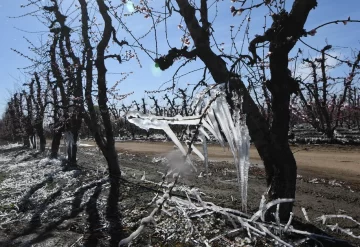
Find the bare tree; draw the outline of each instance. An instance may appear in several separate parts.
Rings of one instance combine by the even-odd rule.
[[[51,69],[53,76],[56,80],[57,86],[60,92],[62,106],[63,118],[62,126],[58,128],[58,131],[56,132],[55,145],[52,145],[55,149],[63,132],[67,132],[71,133],[71,145],[68,146],[67,155],[68,153],[68,161],[72,164],[76,164],[77,143],[78,139],[78,133],[82,123],[82,118],[83,108],[82,104],[83,100],[82,79],[82,65],[79,57],[75,55],[75,48],[71,39],[71,34],[72,30],[66,23],[67,17],[61,13],[57,0],[51,0],[52,5],[43,7],[44,11],[52,14],[54,18],[51,22],[49,29],[52,34],[53,32],[53,42],[50,49],[51,65]],[[53,156],[56,156],[56,150],[53,150]]]
[[[311,70],[311,75],[312,79],[303,81],[300,79],[303,90],[299,90],[299,95],[301,102],[301,109],[298,109],[298,106],[293,106],[293,110],[307,122],[311,124],[316,130],[325,134],[328,138],[333,139],[334,137],[334,132],[341,122],[343,120],[347,118],[351,112],[345,113],[345,103],[350,100],[352,94],[351,91],[353,85],[358,78],[360,57],[360,51],[356,56],[354,62],[339,62],[338,66],[346,64],[350,67],[350,71],[346,77],[331,77],[328,72],[333,68],[326,63],[327,57],[326,52],[330,50],[332,46],[327,44],[320,52],[320,57],[313,59],[305,58],[303,61],[308,64]],[[343,87],[340,92],[339,87]]]
[[[43,89],[44,85],[41,82],[38,73],[34,73],[34,78],[35,80],[31,83],[35,82],[36,84],[36,92],[32,93],[33,97],[32,99],[34,103],[35,107],[35,114],[36,114],[34,126],[36,130],[37,134],[39,138],[40,151],[43,152],[45,151],[46,143],[46,139],[43,126],[44,124],[44,120],[46,108],[46,103],[48,100],[48,88],[46,83],[46,89]],[[49,74],[50,72],[48,70],[47,75],[47,80],[49,80]],[[29,87],[33,88],[33,84]]]
[[[303,1],[295,0],[290,12],[288,12],[283,8],[272,15],[273,23],[263,34],[250,41],[249,50],[252,56],[239,54],[235,63],[243,63],[254,67],[260,60],[255,47],[265,42],[269,42],[269,58],[270,78],[265,84],[271,94],[272,120],[270,126],[259,110],[257,105],[251,96],[240,76],[234,70],[234,65],[229,70],[223,57],[216,54],[211,47],[210,40],[213,30],[208,19],[208,8],[207,1],[201,1],[198,8],[186,0],[176,0],[177,5],[191,37],[194,43],[195,48],[189,52],[186,47],[180,49],[172,48],[167,55],[159,58],[156,62],[162,70],[169,68],[177,58],[182,57],[189,59],[197,57],[203,62],[216,83],[229,85],[227,100],[231,108],[235,107],[232,101],[232,91],[243,96],[243,110],[247,115],[247,122],[251,137],[265,165],[270,199],[283,198],[295,198],[296,182],[296,163],[288,143],[288,133],[290,116],[289,112],[290,94],[297,92],[297,82],[292,78],[288,68],[289,53],[296,43],[298,39],[304,35],[304,25],[310,11],[317,6],[316,0],[309,0]],[[281,205],[280,219],[287,220],[292,209],[292,203]],[[260,4],[241,9],[231,8],[232,13],[240,12],[267,4],[269,8],[278,1],[265,1]],[[199,12],[200,20],[196,16],[197,11]],[[242,5],[246,4],[245,0]]]
[[[32,110],[30,111],[35,113],[28,117],[32,119],[31,124],[36,132],[36,134],[39,138],[39,148],[41,152],[45,151],[46,144],[46,140],[43,126],[44,122],[45,112],[48,97],[47,96],[47,86],[44,90],[39,76],[37,72],[35,72],[32,79],[30,83],[24,85],[28,86],[29,90],[27,98],[27,108]],[[29,139],[33,142],[32,144],[35,149],[36,147],[36,142],[35,137],[36,139],[35,133],[31,139]]]
[[[103,29],[99,41],[96,46],[96,50],[95,65],[97,73],[97,81],[96,79],[98,104],[100,111],[100,116],[96,114],[92,95],[94,74],[93,65],[93,59],[94,55],[90,37],[88,5],[86,0],[78,0],[81,10],[82,35],[82,39],[84,43],[85,59],[85,99],[87,110],[84,115],[84,119],[94,135],[96,142],[107,161],[111,184],[107,207],[107,218],[110,222],[110,233],[112,237],[110,242],[111,246],[116,246],[121,236],[121,221],[118,210],[119,188],[120,175],[121,175],[115,143],[109,108],[107,102],[108,102],[107,91],[107,84],[106,77],[107,71],[105,61],[108,58],[120,58],[117,60],[121,61],[120,55],[106,55],[105,53],[111,39],[118,45],[123,46],[127,42],[119,42],[116,36],[116,32],[112,24],[112,20],[108,12],[109,9],[103,0],[97,0],[96,3],[103,21]],[[99,116],[102,120],[105,136],[96,124]]]

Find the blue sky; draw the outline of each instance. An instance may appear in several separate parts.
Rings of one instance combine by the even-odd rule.
[[[17,69],[30,65],[29,61],[13,52],[10,48],[14,48],[26,54],[32,55],[27,49],[28,45],[23,36],[37,44],[41,33],[47,29],[34,17],[28,16],[21,18],[9,18],[9,16],[18,16],[30,11],[20,8],[20,4],[26,4],[28,0],[0,0],[0,29],[3,35],[0,41],[1,52],[0,57],[0,114],[2,114],[10,94],[20,87],[28,78]],[[110,86],[122,77],[116,73],[132,71],[134,73],[119,85],[120,93],[135,92],[123,102],[128,105],[133,99],[138,100],[142,97],[147,97],[143,90],[155,90],[164,82],[170,79],[180,63],[165,72],[154,71],[154,62],[145,54],[139,50],[138,53],[142,69],[135,60],[120,65],[114,62],[108,62],[108,69],[109,73],[108,80]],[[328,26],[319,30],[315,36],[304,38],[305,41],[320,49],[326,44],[325,39],[334,46],[332,53],[338,55],[347,56],[350,51],[346,47],[360,48],[360,24],[350,23],[346,25],[341,24]],[[346,19],[349,15],[353,19],[360,19],[360,0],[352,0],[338,1],[332,0],[318,0],[318,7],[310,13],[305,29],[309,30],[323,23],[338,19]],[[242,20],[244,15],[232,17],[230,13],[230,6],[238,4],[228,1],[219,2],[217,18],[214,24],[214,35],[219,43],[224,42],[225,52],[228,48],[230,43],[229,35],[230,25],[238,25]],[[138,37],[145,33],[151,25],[151,19],[138,15],[124,19],[134,35]],[[181,32],[177,27],[180,21],[178,14],[174,12],[172,17],[167,21],[169,42],[172,47],[181,47]],[[264,8],[252,11],[251,19],[250,40],[256,34],[262,34],[264,22]],[[164,22],[157,27],[158,45],[159,54],[165,54],[169,49],[165,37]],[[201,78],[202,72],[180,78],[178,86],[184,87],[189,83],[195,83]],[[152,33],[141,41],[146,48],[155,51],[154,33]],[[203,66],[200,61],[195,61],[179,72],[179,75]],[[131,37],[121,27],[118,32],[118,39],[125,37],[131,43]],[[148,5],[161,9],[164,1],[152,0]],[[240,34],[235,41],[240,48],[243,35]],[[214,16],[216,8],[212,8],[210,12],[210,21]],[[247,53],[247,41],[245,40],[243,53]],[[65,5],[70,4],[73,0],[63,0]],[[288,9],[293,1],[287,0]],[[309,49],[305,49],[306,55]],[[345,73],[343,70],[337,73]],[[310,52],[313,56],[316,53]],[[139,1],[134,0],[134,4]],[[303,47],[299,43],[298,47]]]

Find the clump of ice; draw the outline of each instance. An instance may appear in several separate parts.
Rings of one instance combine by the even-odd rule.
[[[222,132],[225,136],[234,158],[234,161],[237,171],[238,182],[241,194],[242,203],[242,207],[246,212],[247,202],[247,193],[248,175],[250,163],[249,158],[250,138],[248,129],[246,125],[246,120],[245,115],[241,114],[241,109],[234,109],[234,113],[232,116],[223,91],[214,91],[211,97],[207,99],[203,94],[197,96],[196,111],[202,114],[191,116],[184,116],[178,115],[174,117],[162,117],[143,114],[140,112],[129,112],[127,115],[128,121],[145,130],[154,129],[162,129],[172,140],[181,152],[186,158],[186,163],[192,164],[185,149],[170,127],[170,125],[179,125],[196,126],[199,130],[200,134],[198,137],[204,142],[204,138],[210,138],[205,129],[215,137],[223,147],[224,143],[222,136]],[[208,159],[208,154],[204,145],[204,153],[206,157],[193,145],[191,145],[192,151],[204,161]],[[233,98],[241,104],[242,98],[239,96]],[[193,143],[187,139],[186,144]],[[202,104],[207,106],[201,109]]]

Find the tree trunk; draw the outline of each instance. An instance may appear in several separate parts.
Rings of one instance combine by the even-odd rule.
[[[108,233],[109,233],[111,237],[109,246],[113,247],[118,246],[119,241],[123,238],[122,233],[121,215],[119,211],[118,203],[120,196],[120,182],[121,174],[120,167],[118,161],[118,155],[114,144],[114,139],[110,136],[108,136],[106,143],[103,142],[103,138],[101,137],[99,132],[95,132],[94,134],[96,142],[107,161],[110,181],[110,190],[109,195],[107,200],[106,217],[109,223]]]
[[[107,161],[109,172],[110,176],[115,177],[120,177],[121,173],[120,168],[118,161],[118,155],[114,145],[107,145],[107,146],[104,151],[103,147],[102,150],[102,152],[104,155]]]
[[[30,147],[30,141],[28,136],[24,136],[26,137],[23,137],[23,143],[24,147],[28,147],[26,148]]]
[[[39,142],[40,147],[40,151],[43,152],[45,151],[46,145],[46,139],[44,133],[40,134],[39,135],[39,140],[40,144]]]
[[[118,231],[122,229],[121,218],[122,218],[118,208],[118,203],[120,196],[120,176],[118,177],[110,177],[110,189],[108,199],[107,198],[106,218],[109,223],[109,228],[108,232],[111,237],[109,246],[114,247],[112,246],[117,247],[120,240],[124,237],[123,235],[123,231]]]
[[[295,198],[297,170],[296,163],[288,142],[288,136],[290,116],[289,103],[290,105],[290,93],[289,86],[291,83],[291,78],[288,73],[288,57],[286,52],[279,51],[273,53],[270,59],[271,67],[271,80],[268,86],[273,96],[272,99],[272,105],[273,119],[270,131],[271,131],[271,156],[263,158],[266,167],[271,167],[273,173],[267,174],[267,181],[270,188],[269,193],[269,197],[271,200],[279,198]],[[283,222],[287,220],[290,212],[292,212],[293,203],[284,203],[280,205],[280,218]],[[275,208],[273,206],[273,210],[269,210],[269,213],[273,212]],[[273,219],[272,215],[268,214],[272,220]]]
[[[111,237],[112,235],[110,242],[110,246],[118,246],[119,241],[124,237],[121,235],[122,231],[119,232],[120,229],[122,229],[121,220],[121,215],[118,207],[118,203],[120,196],[120,180],[121,174],[120,167],[118,161],[118,156],[114,145],[108,144],[107,147],[106,158],[108,166],[110,181],[111,186],[107,202],[106,217],[109,222],[109,233]]]
[[[29,143],[31,148],[33,149],[34,148],[34,144],[33,135],[29,135]]]
[[[274,200],[280,198],[295,199],[297,168],[295,160],[288,143],[280,144],[278,142],[272,151],[272,155],[264,157],[264,165],[267,167],[272,166],[272,174],[267,174],[267,183],[270,189],[269,192],[269,199]],[[292,213],[293,203],[282,203],[280,206],[279,217],[281,221],[285,222],[288,220],[290,212]],[[274,220],[274,216],[270,213],[274,212],[276,207],[271,208],[273,209],[268,210],[267,219],[270,220]]]
[[[73,145],[69,146],[67,150],[68,158],[69,163],[72,165],[76,165],[77,163],[77,153],[78,147],[77,149],[78,135],[78,130],[76,130],[72,132],[73,136]]]
[[[30,136],[30,140],[32,149],[36,149],[36,135],[34,134]]]
[[[39,124],[36,126],[35,126],[37,134],[39,137],[39,144],[40,152],[44,152],[46,147],[46,139],[43,127],[42,125],[43,123],[41,120],[41,124]]]
[[[58,154],[61,140],[62,136],[62,132],[60,131],[54,133],[52,141],[51,150],[50,158],[55,159],[58,157]]]
[[[335,129],[331,128],[328,128],[325,132],[326,136],[329,138],[330,138],[331,141],[334,140],[334,133]]]

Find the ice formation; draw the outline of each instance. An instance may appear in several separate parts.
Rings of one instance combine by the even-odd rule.
[[[70,155],[72,156],[72,146],[75,145],[73,136],[72,132],[68,131],[67,130],[64,134],[64,143],[65,151],[64,149],[65,156],[68,150],[70,151]]]
[[[167,117],[148,115],[143,114],[139,112],[129,112],[127,115],[128,121],[143,129],[163,129],[183,154],[188,158],[187,152],[172,130],[169,125],[180,125],[197,126],[201,125],[198,138],[202,139],[204,144],[204,138],[210,138],[205,129],[213,135],[219,142],[224,147],[223,133],[234,157],[234,161],[237,171],[237,176],[242,202],[242,207],[246,212],[247,200],[248,173],[250,164],[249,159],[250,138],[248,129],[245,122],[245,115],[241,114],[241,109],[235,109],[233,115],[231,115],[229,106],[226,101],[224,92],[214,90],[210,98],[205,98],[205,94],[201,94],[197,99],[196,108],[194,112],[201,112],[202,108],[201,105],[206,105],[201,115],[189,116],[185,117],[178,115],[174,117]],[[208,159],[208,155],[204,148],[205,157],[192,145],[192,151],[196,154],[203,160]],[[234,100],[242,100],[239,98],[234,98]]]
[[[207,143],[207,139],[205,135],[206,132],[205,131],[201,131],[200,135],[199,136],[200,140],[201,138],[203,148],[204,160],[205,168],[206,172],[206,176],[208,176],[209,172],[208,171],[208,154]]]

